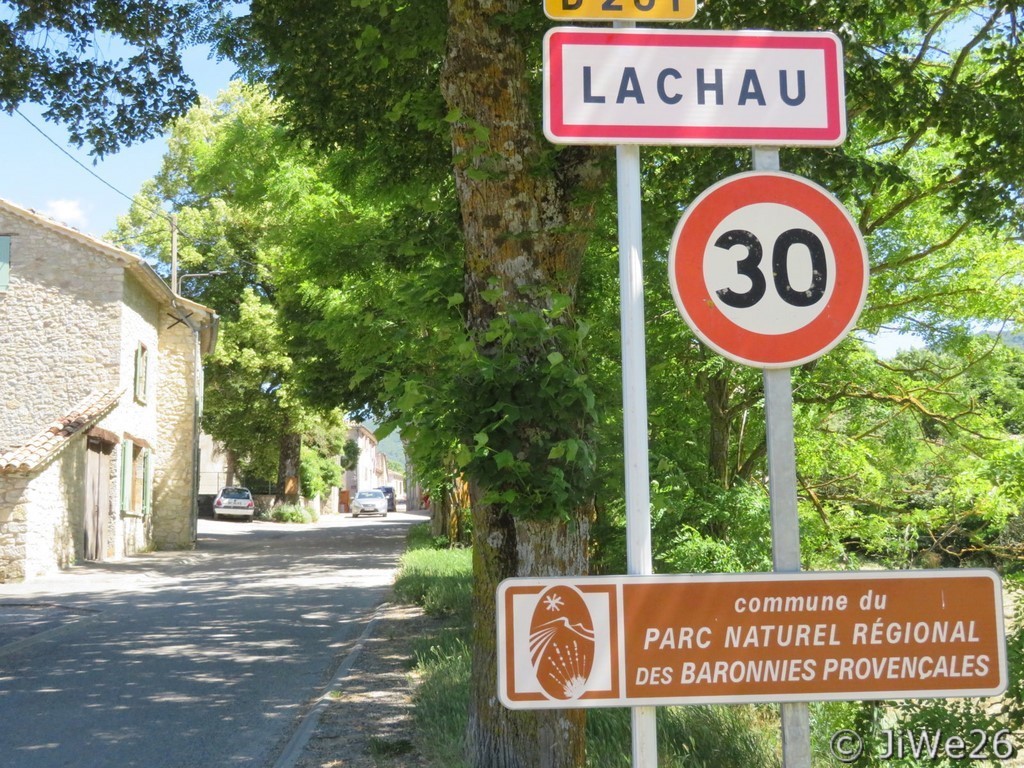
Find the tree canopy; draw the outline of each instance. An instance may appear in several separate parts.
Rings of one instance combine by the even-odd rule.
[[[194,83],[182,65],[182,54],[187,47],[208,38],[231,4],[219,0],[183,1],[177,0],[74,0],[57,4],[6,0],[0,3],[0,108],[10,114],[26,101],[44,106],[46,119],[66,125],[73,143],[87,146],[97,155],[109,154],[130,143],[156,136],[170,120],[182,114],[198,99]]]

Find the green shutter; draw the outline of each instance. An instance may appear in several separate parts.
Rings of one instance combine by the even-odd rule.
[[[143,467],[143,515],[149,515],[151,511],[152,499],[152,473],[151,468],[152,458],[152,453],[149,448],[145,448],[142,455]]]
[[[120,502],[120,508],[123,513],[127,513],[131,511],[132,468],[132,455],[133,445],[130,440],[123,440],[121,446]]]
[[[0,236],[0,291],[8,291],[10,274],[10,252],[11,240],[10,236]]]

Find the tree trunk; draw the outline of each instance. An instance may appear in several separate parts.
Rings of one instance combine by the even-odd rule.
[[[453,118],[452,135],[456,189],[460,205],[465,252],[465,307],[467,328],[482,359],[509,355],[488,331],[495,320],[508,320],[511,334],[513,313],[530,313],[549,327],[571,327],[571,312],[550,313],[554,293],[574,301],[582,260],[593,221],[593,192],[607,179],[592,148],[570,147],[555,152],[540,132],[538,62],[527,60],[526,49],[537,49],[544,27],[536,0],[451,0],[442,90]],[[497,700],[495,588],[502,579],[520,576],[580,575],[586,572],[586,551],[592,503],[583,500],[590,488],[574,488],[576,501],[528,521],[516,516],[530,511],[514,501],[496,502],[489,492],[516,486],[492,472],[468,470],[474,527],[474,615],[473,688],[467,737],[470,765],[476,768],[572,768],[584,765],[584,712],[578,709],[512,713]],[[586,440],[593,417],[580,404],[566,409],[537,385],[554,364],[549,362],[553,353],[575,365],[579,352],[551,344],[555,334],[540,340],[531,336],[517,348],[518,363],[512,379],[489,381],[471,394],[478,400],[476,412],[466,414],[466,422],[494,417],[480,428],[494,439],[488,449],[513,461],[529,463],[534,479],[546,476],[552,441]],[[530,417],[512,417],[498,429],[501,407],[525,391],[533,393],[518,411],[531,411]]]
[[[452,486],[441,494],[433,506],[431,513],[431,532],[433,537],[445,537],[453,544],[466,544],[465,516],[471,505],[467,483],[460,477],[456,477],[452,482]]]
[[[435,538],[444,536],[448,536],[448,514],[449,494],[441,494],[440,498],[433,498],[433,502],[430,509],[431,515],[431,535]]]
[[[224,454],[225,456],[225,476],[223,486],[231,486],[236,485],[237,465],[237,456],[234,450],[225,448]]]
[[[510,711],[497,699],[497,642],[495,625],[497,585],[506,578],[517,576],[556,576],[586,572],[586,555],[589,526],[586,513],[575,524],[518,520],[494,507],[482,507],[474,504],[474,611],[472,675],[477,684],[472,694],[468,739],[470,765],[482,768],[561,768],[567,766],[583,766],[585,761],[585,709]]]
[[[280,439],[279,467],[278,472],[278,486],[275,500],[275,504],[296,504],[300,503],[299,469],[301,457],[301,447],[302,441],[301,434],[292,432],[285,432]]]

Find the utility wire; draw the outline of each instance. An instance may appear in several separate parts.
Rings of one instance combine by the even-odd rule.
[[[192,246],[197,246],[197,239],[192,237],[181,229],[173,220],[171,215],[161,209],[152,207],[144,203],[140,203],[89,168],[52,138],[16,107],[15,112],[48,142],[56,148],[73,162],[107,187],[134,205],[139,204],[149,212],[151,217],[160,216],[177,229],[179,235],[189,242]],[[241,258],[236,258],[237,261],[247,264],[255,268],[260,268],[257,264]],[[127,242],[130,238],[114,241],[122,243]]]
[[[134,205],[136,204],[136,200],[108,181],[84,164],[51,137],[17,108],[13,111],[18,115],[48,142],[82,169],[110,189]],[[140,205],[148,211],[151,217],[159,216],[171,223],[171,218],[167,213],[158,208],[153,208],[143,203]],[[129,238],[123,238],[113,241],[119,244],[127,242]]]
[[[132,197],[128,195],[100,176],[84,164],[53,139],[34,123],[17,108],[14,111],[45,139],[71,160],[77,165],[106,186],[130,202],[134,202]]]

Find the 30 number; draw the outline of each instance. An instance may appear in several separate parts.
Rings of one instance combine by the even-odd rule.
[[[787,304],[797,307],[809,307],[821,300],[826,292],[828,266],[824,247],[817,235],[805,229],[795,228],[784,231],[776,240],[772,248],[772,266],[773,283],[778,294]],[[736,265],[737,273],[751,281],[747,291],[738,292],[728,288],[720,289],[715,292],[725,304],[738,309],[750,308],[759,303],[767,291],[767,281],[760,267],[763,256],[763,247],[757,236],[746,230],[737,229],[726,232],[717,239],[714,245],[727,251],[736,246],[744,247],[748,253]],[[793,287],[790,277],[790,254],[793,247],[798,245],[805,246],[810,257],[811,277],[810,286],[805,290],[798,290]]]

